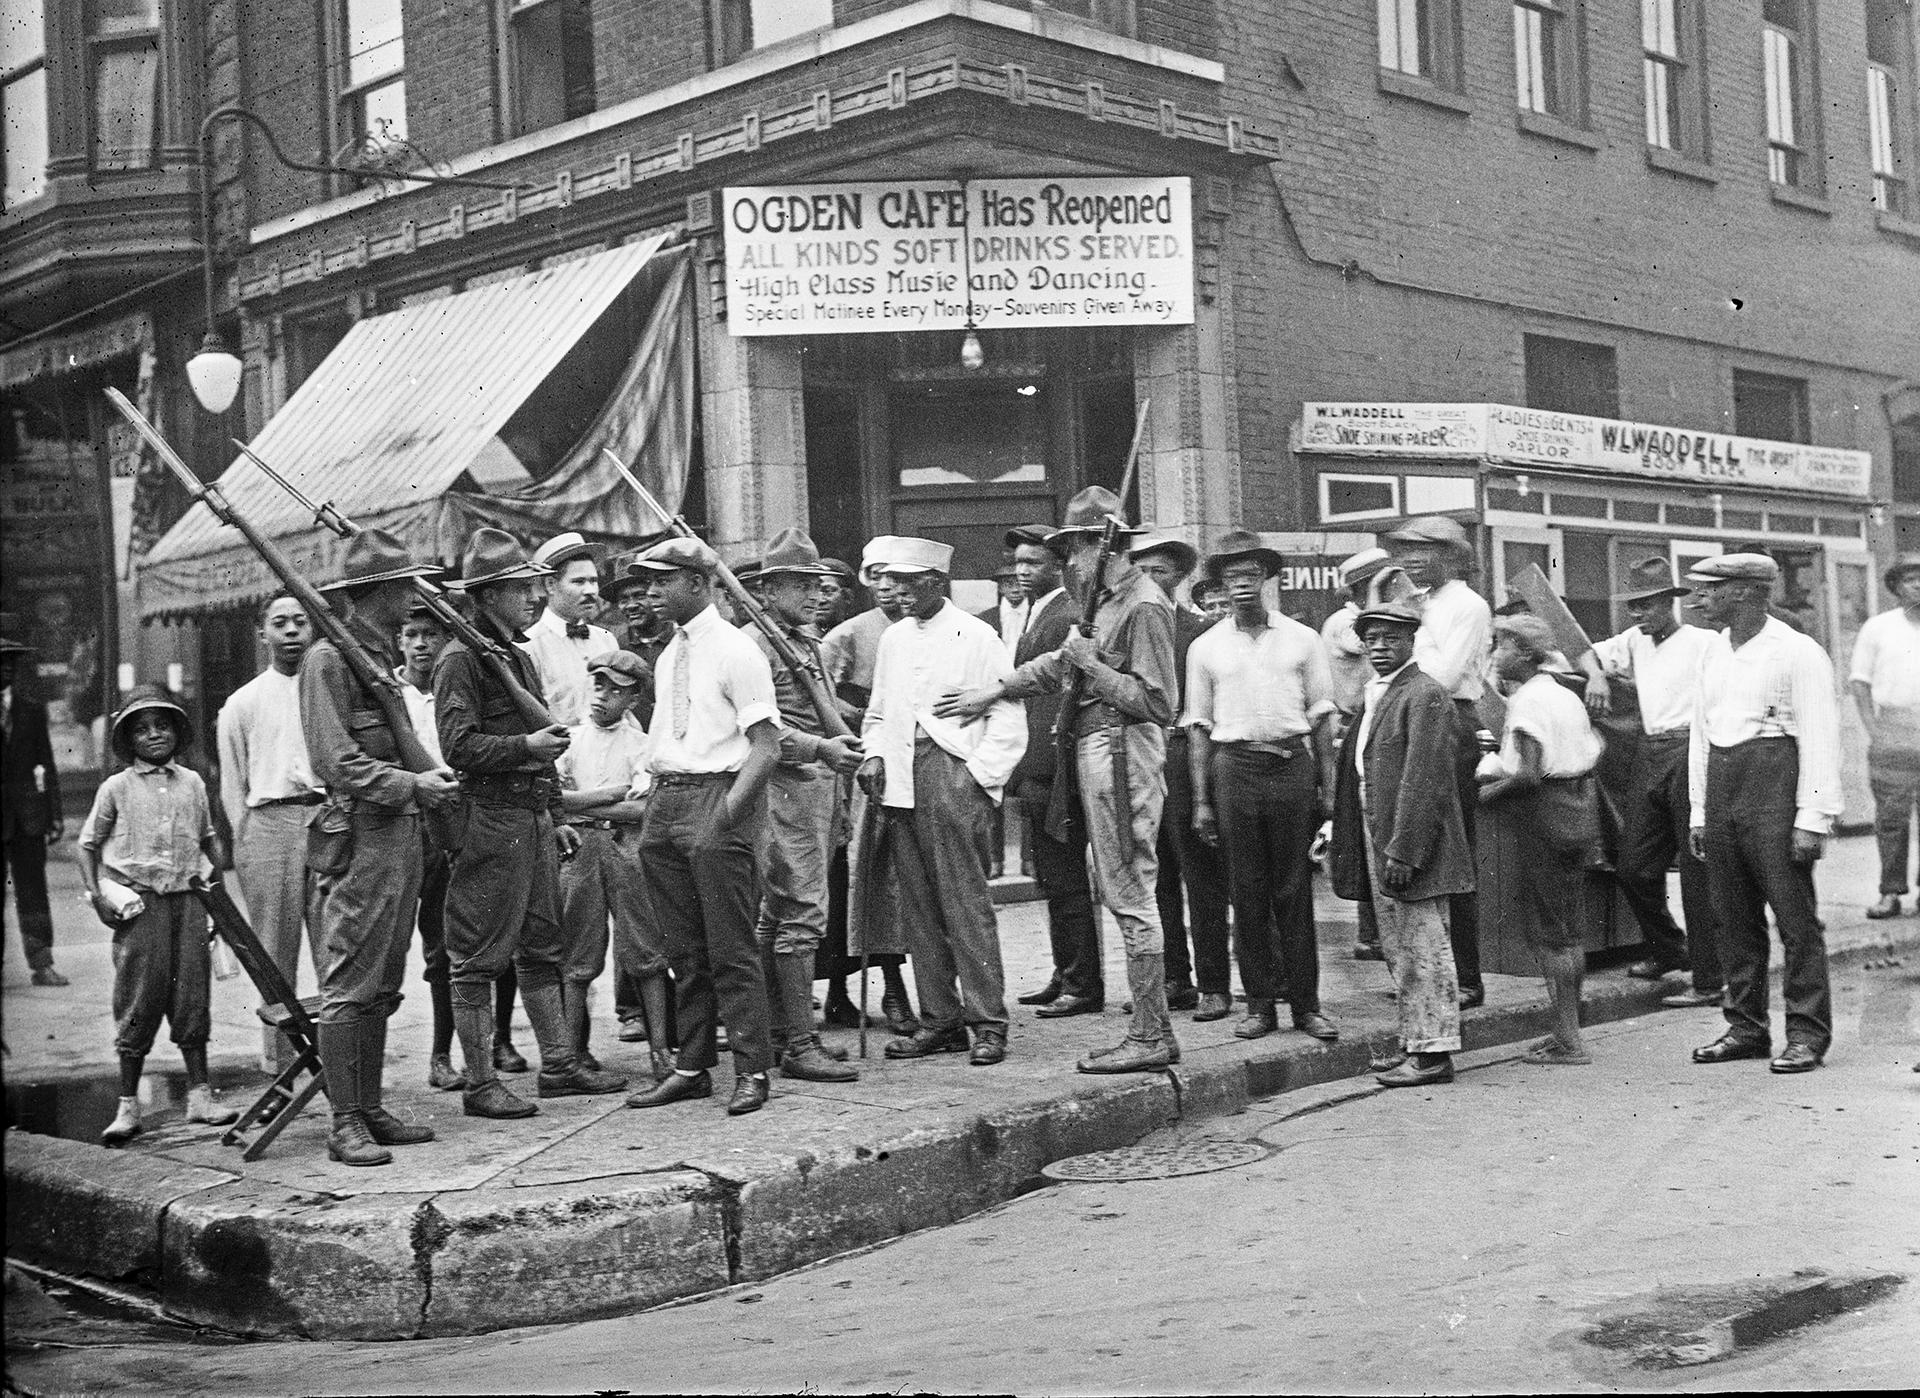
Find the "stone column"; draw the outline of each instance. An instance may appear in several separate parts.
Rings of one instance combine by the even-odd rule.
[[[701,399],[709,539],[729,563],[757,556],[770,534],[789,526],[805,527],[808,519],[801,356],[797,342],[783,337],[741,338],[731,335],[724,320],[716,319],[716,303],[724,305],[724,281],[717,286],[702,267],[697,278]]]
[[[1214,537],[1239,521],[1241,494],[1237,407],[1232,369],[1230,318],[1220,303],[1198,307],[1194,325],[1137,330],[1134,337],[1136,396],[1153,400],[1139,467],[1139,493],[1143,519],[1157,529],[1180,533],[1203,550]]]

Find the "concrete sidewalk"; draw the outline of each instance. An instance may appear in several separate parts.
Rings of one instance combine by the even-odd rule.
[[[54,867],[61,968],[75,983],[62,991],[33,988],[9,946],[5,1003],[10,1107],[72,1140],[14,1132],[7,1137],[8,1250],[67,1269],[147,1285],[180,1315],[237,1330],[367,1338],[457,1333],[615,1313],[770,1275],[849,1249],[962,1217],[1031,1187],[1041,1165],[1066,1156],[1132,1143],[1173,1121],[1231,1110],[1275,1092],[1364,1073],[1370,1045],[1392,1039],[1395,1013],[1381,965],[1351,961],[1351,904],[1322,902],[1323,999],[1343,1038],[1327,1046],[1290,1031],[1247,1043],[1231,1036],[1232,1019],[1204,1026],[1176,1016],[1186,1059],[1172,1072],[1102,1080],[1075,1073],[1075,1058],[1122,1035],[1119,938],[1109,935],[1109,1011],[1051,1023],[1015,1006],[1008,1063],[977,1070],[955,1055],[906,1064],[882,1059],[886,1030],[873,1031],[861,1082],[838,1087],[775,1080],[774,1100],[755,1117],[726,1118],[727,1069],[716,1074],[719,1098],[645,1113],[625,1110],[620,1096],[546,1102],[530,1121],[494,1124],[462,1116],[458,1097],[426,1089],[427,1005],[412,968],[408,1001],[392,1024],[387,1077],[391,1107],[438,1130],[438,1142],[397,1152],[393,1166],[359,1171],[326,1161],[324,1108],[304,1114],[255,1165],[179,1119],[180,1081],[162,1044],[148,1085],[157,1119],[131,1149],[112,1153],[86,1142],[110,1114],[109,936],[79,904],[71,866]],[[1871,839],[1839,840],[1819,879],[1835,952],[1864,955],[1920,938],[1920,918],[1869,924],[1861,914],[1875,884]],[[214,1059],[232,1100],[259,1079],[251,987],[238,980],[216,984]],[[1469,1050],[1542,1033],[1545,1000],[1534,978],[1488,977],[1488,1007],[1465,1018]],[[1043,908],[1028,903],[1001,909],[1009,998],[1047,976]],[[1595,1023],[1648,1012],[1661,992],[1611,970],[1589,979],[1588,1018]],[[604,1011],[596,1034],[603,1063],[644,1082],[645,1046],[615,1043]],[[1716,1031],[1713,1011],[1692,1011],[1703,1042]],[[853,1049],[855,1033],[837,1029],[827,1038]]]

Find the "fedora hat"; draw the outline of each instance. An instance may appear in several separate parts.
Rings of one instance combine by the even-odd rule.
[[[1130,557],[1136,561],[1155,554],[1166,554],[1183,576],[1192,572],[1199,559],[1198,550],[1191,544],[1175,536],[1167,534],[1151,534],[1138,539],[1130,549]]]
[[[929,573],[950,574],[953,546],[918,537],[894,537],[889,541],[892,546],[888,557],[881,570],[886,573]]]
[[[711,548],[699,540],[680,536],[672,536],[646,550],[629,566],[628,572],[664,573],[685,570],[710,576],[717,570],[719,559]]]
[[[1627,568],[1628,590],[1615,595],[1612,600],[1621,603],[1655,600],[1689,595],[1691,589],[1675,584],[1670,563],[1665,557],[1653,556],[1632,561]]]
[[[1228,532],[1217,541],[1205,564],[1206,571],[1210,577],[1221,577],[1226,566],[1234,562],[1257,561],[1269,577],[1278,573],[1283,565],[1280,554],[1262,544],[1257,535],[1244,529],[1236,529]]]
[[[1893,563],[1888,566],[1883,575],[1883,582],[1890,592],[1896,591],[1901,577],[1908,572],[1920,570],[1920,553],[1903,553],[1897,557]]]
[[[808,535],[798,528],[789,527],[781,531],[768,541],[758,565],[758,575],[765,579],[781,573],[794,573],[815,577],[832,575],[833,571],[822,563],[818,549]]]
[[[345,551],[342,577],[320,586],[317,590],[325,592],[400,579],[429,576],[444,571],[436,565],[415,563],[405,544],[390,532],[377,528],[368,528],[355,535],[348,541]]]
[[[1471,545],[1464,528],[1458,521],[1443,515],[1430,515],[1415,518],[1381,536],[1391,543],[1441,545],[1464,551],[1471,551]]]
[[[128,726],[132,718],[140,712],[156,709],[171,713],[180,734],[176,754],[191,743],[192,727],[187,711],[163,688],[150,684],[134,687],[112,718],[109,730],[109,742],[114,754],[129,765],[134,759]]]
[[[1112,491],[1100,486],[1087,486],[1069,500],[1062,525],[1050,531],[1046,542],[1050,544],[1076,542],[1076,536],[1103,532],[1110,518],[1120,520],[1120,533],[1131,536],[1143,533],[1143,529],[1125,524],[1123,503]]]
[[[510,532],[483,526],[471,536],[462,558],[461,579],[445,584],[452,589],[468,591],[493,583],[546,576],[552,569],[530,559],[521,543]]]
[[[584,558],[599,562],[599,546],[589,542],[580,533],[570,531],[555,536],[542,543],[534,552],[531,561],[556,572],[575,559]]]

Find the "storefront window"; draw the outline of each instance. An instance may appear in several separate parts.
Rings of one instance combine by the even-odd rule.
[[[1046,392],[1042,385],[1005,380],[984,383],[946,382],[895,385],[892,434],[896,485],[903,487],[1026,485],[1046,482]]]

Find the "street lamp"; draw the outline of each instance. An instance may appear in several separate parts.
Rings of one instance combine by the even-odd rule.
[[[408,172],[380,171],[340,164],[298,161],[286,156],[265,120],[245,107],[229,103],[210,111],[200,125],[198,136],[200,175],[200,236],[202,245],[206,332],[199,350],[186,364],[186,373],[196,398],[208,413],[220,414],[230,409],[239,389],[243,365],[217,327],[215,248],[214,244],[212,130],[222,120],[243,120],[258,129],[275,159],[284,166],[298,171],[365,178],[371,175],[427,185],[450,185],[505,190],[522,188],[517,184]]]

